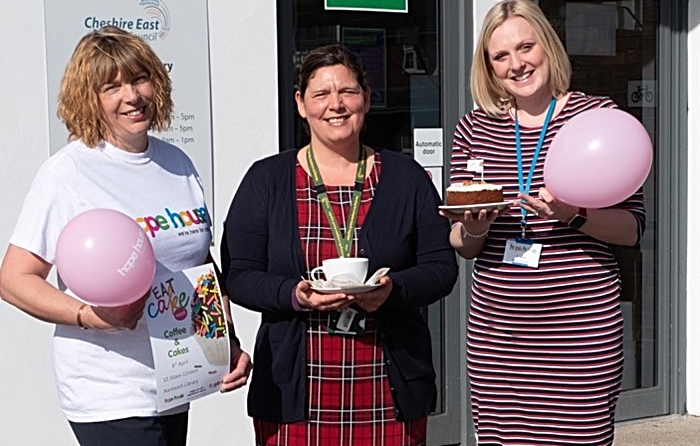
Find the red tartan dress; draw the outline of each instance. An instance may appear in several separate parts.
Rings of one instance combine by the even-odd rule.
[[[314,311],[308,313],[308,326],[306,338],[307,364],[307,420],[288,424],[254,420],[256,445],[273,446],[425,446],[427,418],[405,422],[396,421],[390,386],[384,363],[384,358],[373,315],[367,315],[365,334],[358,336],[332,335],[327,332],[328,313]],[[320,265],[324,259],[337,257],[338,253],[329,224],[317,196],[312,179],[297,161],[296,172],[296,191],[300,237],[308,275],[313,268]],[[379,154],[375,154],[374,167],[365,181],[356,228],[353,250],[356,256],[358,234],[369,209],[380,177],[381,163]],[[343,232],[349,215],[353,186],[325,186],[339,226]]]

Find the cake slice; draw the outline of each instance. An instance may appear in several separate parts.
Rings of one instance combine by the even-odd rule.
[[[483,182],[465,181],[462,183],[456,183],[449,186],[446,190],[446,204],[450,206],[457,206],[504,202],[502,186]]]

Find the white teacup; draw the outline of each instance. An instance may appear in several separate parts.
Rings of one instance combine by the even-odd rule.
[[[326,281],[330,281],[337,277],[346,280],[349,278],[354,277],[353,283],[363,284],[367,275],[368,269],[368,258],[348,257],[346,258],[335,258],[324,260],[321,266],[314,268],[311,272],[311,278],[315,281],[321,280],[318,273],[323,273]]]

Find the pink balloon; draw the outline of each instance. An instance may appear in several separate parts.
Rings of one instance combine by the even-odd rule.
[[[619,109],[600,108],[586,111],[575,116],[560,129],[553,139],[544,163],[544,176],[545,186],[554,197],[567,204],[587,208],[602,208],[622,202],[633,194],[642,186],[650,171],[653,158],[653,150],[650,138],[645,128],[635,117]]]
[[[70,290],[83,301],[96,306],[115,307],[130,304],[142,297],[149,290],[155,274],[155,258],[153,248],[145,232],[133,219],[118,211],[109,209],[94,209],[82,213],[73,218],[62,230],[57,242],[55,263],[61,279]]]

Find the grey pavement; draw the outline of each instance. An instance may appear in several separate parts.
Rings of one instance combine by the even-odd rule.
[[[616,426],[613,446],[700,446],[700,417],[685,415],[673,415],[665,417],[645,419],[619,423]]]

